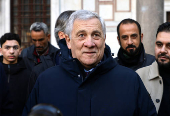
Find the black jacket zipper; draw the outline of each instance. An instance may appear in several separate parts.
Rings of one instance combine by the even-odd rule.
[[[10,80],[10,65],[8,65],[8,84]]]

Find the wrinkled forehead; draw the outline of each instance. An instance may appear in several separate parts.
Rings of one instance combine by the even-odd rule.
[[[78,19],[75,20],[73,24],[73,27],[72,32],[75,31],[83,30],[88,31],[95,31],[93,30],[97,31],[101,31],[99,32],[103,33],[102,30],[102,26],[99,20],[100,19],[95,18],[91,18],[91,19],[82,20]]]

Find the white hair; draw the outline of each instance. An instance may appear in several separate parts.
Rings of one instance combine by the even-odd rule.
[[[95,13],[87,10],[78,10],[74,12],[73,12],[69,18],[69,19],[66,26],[65,32],[70,38],[71,40],[71,33],[73,26],[74,22],[76,19],[83,20],[88,20],[94,18],[100,19],[98,20],[100,21],[102,28],[103,34],[106,35],[106,28],[104,20]]]

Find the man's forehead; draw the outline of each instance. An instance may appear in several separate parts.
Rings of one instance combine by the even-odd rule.
[[[4,44],[7,45],[19,45],[18,41],[14,40],[6,40]]]
[[[159,32],[157,35],[156,41],[165,42],[169,43],[170,41],[170,32]]]
[[[89,31],[89,29],[92,30],[90,29],[95,30],[102,31],[102,26],[99,20],[100,19],[94,18],[86,20],[84,20],[76,19],[74,22],[73,26],[73,30],[80,31],[80,30],[83,31],[84,30],[85,31]]]
[[[119,28],[120,28],[119,31],[124,30],[125,30],[129,31],[127,30],[132,31],[133,30],[137,32],[138,34],[139,32],[139,30],[136,24],[134,23],[126,23],[124,24],[122,23]]]
[[[37,31],[32,30],[30,34],[31,34],[31,37],[42,36],[44,36],[45,38],[46,35],[43,30]]]
[[[2,46],[3,47],[4,46],[5,47],[9,47],[20,46],[18,42],[15,40],[11,41],[13,40],[9,40],[5,42]]]
[[[42,30],[31,30],[31,33],[44,33],[44,31]]]
[[[74,24],[79,25],[97,25],[101,26],[101,21],[100,23],[99,19],[95,18],[90,18],[92,19],[84,19],[86,20],[76,19],[74,22]]]

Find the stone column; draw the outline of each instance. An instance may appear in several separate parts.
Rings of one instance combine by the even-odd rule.
[[[10,32],[10,0],[0,0],[0,18],[1,16],[0,21],[0,37],[5,33]]]
[[[137,21],[140,23],[142,32],[144,35],[143,39],[143,43],[145,48],[145,52],[150,54],[154,55],[154,51],[156,36],[156,32],[159,25],[163,23],[164,5],[164,0],[137,0],[137,6],[136,4],[137,14]]]

